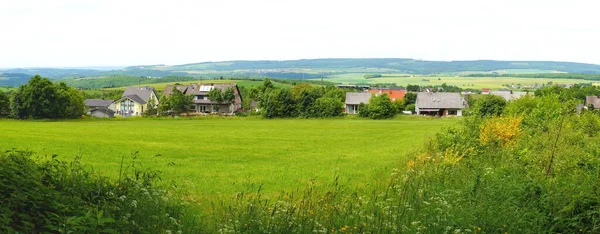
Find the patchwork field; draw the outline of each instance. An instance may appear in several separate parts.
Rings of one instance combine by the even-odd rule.
[[[167,181],[172,180],[185,185],[195,196],[210,196],[227,195],[262,185],[265,192],[287,191],[304,187],[311,179],[317,183],[330,183],[336,174],[343,183],[353,186],[362,186],[389,176],[390,169],[399,165],[405,154],[421,146],[426,138],[444,127],[456,123],[458,119],[435,119],[416,117],[400,117],[396,119],[379,121],[349,118],[343,119],[309,120],[298,119],[272,120],[245,118],[150,119],[114,119],[110,120],[90,119],[57,122],[0,120],[0,149],[5,150],[13,148],[32,150],[48,157],[57,153],[59,159],[70,160],[81,154],[83,163],[91,165],[95,171],[113,177],[118,176],[121,160],[125,155],[125,164],[130,166],[133,153],[138,152],[137,159],[143,166],[163,171],[162,178]]]
[[[349,84],[355,84],[359,83],[366,84],[389,83],[394,83],[398,85],[405,86],[409,84],[416,85],[431,85],[435,86],[445,83],[449,85],[454,85],[463,88],[473,88],[477,89],[486,88],[498,89],[503,88],[502,84],[518,84],[525,85],[553,83],[558,84],[589,83],[593,83],[597,81],[592,81],[580,79],[562,79],[540,78],[525,78],[503,77],[400,77],[403,75],[385,75],[381,78],[377,78],[365,79],[363,73],[354,73],[352,74],[335,75],[328,78],[325,80],[331,82]]]

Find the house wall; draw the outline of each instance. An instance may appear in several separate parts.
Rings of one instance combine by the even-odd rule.
[[[346,104],[345,111],[348,114],[358,114],[358,105],[348,104]],[[356,111],[354,111],[354,108],[356,108]]]
[[[146,108],[146,105],[143,105],[136,102],[133,102],[134,106],[133,107],[133,113],[124,114],[120,113],[121,109],[121,102],[117,102],[116,104],[115,102],[115,111],[117,114],[118,115],[132,115],[130,116],[142,115]],[[129,100],[128,98],[127,100]]]
[[[94,117],[101,118],[113,118],[114,116],[98,110],[93,110],[95,111],[90,112],[90,115]]]

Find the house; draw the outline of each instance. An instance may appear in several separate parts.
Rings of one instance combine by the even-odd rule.
[[[166,96],[170,96],[174,88],[186,95],[193,95],[193,104],[190,110],[197,113],[233,113],[241,109],[242,102],[242,98],[237,84],[233,83],[234,84],[201,84],[179,85],[169,85],[165,87],[164,94]],[[208,99],[208,92],[215,88],[220,89],[222,93],[229,88],[232,88],[234,92],[234,99],[232,103],[218,103]]]
[[[587,109],[600,109],[600,96],[586,96],[585,106],[589,108]]]
[[[87,114],[95,117],[102,118],[113,118],[115,113],[114,108],[114,101],[112,100],[90,99],[87,99],[85,100],[86,112]]]
[[[490,91],[489,94],[494,95],[500,96],[504,98],[507,101],[515,100],[527,95],[527,92],[521,92],[509,90],[502,90],[498,91]]]
[[[391,101],[400,100],[402,100],[404,97],[406,93],[406,90],[402,89],[396,89],[389,88],[385,89],[372,89],[368,91],[372,94],[379,95],[385,93],[389,96]]]
[[[447,116],[449,115],[462,116],[462,109],[466,108],[468,105],[465,99],[458,93],[434,92],[418,92],[416,101],[415,106],[415,110],[417,114],[429,115],[436,116]]]
[[[352,92],[348,92],[346,93],[345,106],[345,112],[349,114],[358,114],[359,112],[359,104],[364,103],[364,104],[368,104],[370,99],[372,95],[371,93],[362,93]]]
[[[489,88],[482,88],[481,90],[481,94],[490,94],[491,89]]]
[[[154,88],[146,86],[142,87],[127,87],[122,96],[122,97],[114,101],[114,107],[117,115],[124,116],[138,116],[143,114],[147,108],[147,104],[152,101],[157,106],[159,102],[158,97]]]

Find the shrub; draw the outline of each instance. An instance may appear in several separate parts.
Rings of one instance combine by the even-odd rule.
[[[189,232],[198,232],[197,219],[189,214],[185,205],[178,199],[170,195],[177,191],[171,188],[160,185],[158,174],[150,170],[141,170],[135,166],[139,163],[134,161],[130,167],[122,167],[122,172],[117,181],[103,177],[81,165],[78,159],[70,163],[61,162],[54,156],[49,161],[35,162],[33,153],[24,151],[11,150],[0,153],[0,233],[137,233],[141,232],[154,233],[163,233],[168,230]]]

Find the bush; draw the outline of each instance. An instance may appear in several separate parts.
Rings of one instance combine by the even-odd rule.
[[[0,233],[137,233],[141,232],[154,233],[163,233],[169,230],[190,233],[198,232],[197,220],[189,214],[187,209],[180,200],[169,195],[176,191],[168,187],[160,185],[158,174],[150,170],[141,170],[136,167],[138,163],[134,160],[128,170],[122,166],[122,173],[116,181],[103,177],[81,165],[78,159],[70,163],[60,162],[54,155],[51,160],[40,162],[33,161],[35,155],[31,152],[11,150],[0,153]]]

